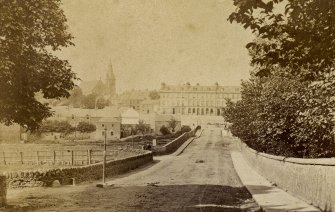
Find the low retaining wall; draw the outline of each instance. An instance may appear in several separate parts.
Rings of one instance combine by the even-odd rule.
[[[97,180],[102,178],[102,163],[98,163],[96,164],[78,167],[73,167],[54,169],[40,171],[20,172],[5,172],[4,174],[7,179],[6,181],[8,188],[33,187],[38,187],[51,186],[54,181],[58,180],[62,185],[71,184],[73,183],[73,178],[76,183],[91,180]],[[106,164],[106,176],[111,176],[127,172],[147,163],[153,161],[153,156],[151,152],[144,152],[138,155],[118,160],[112,161],[108,161]],[[1,195],[1,188],[0,193]]]
[[[152,150],[155,156],[156,155],[162,155],[169,154],[174,152],[187,140],[195,134],[194,131],[190,131],[190,132],[183,133],[182,135],[172,141],[161,147],[156,147]]]
[[[6,186],[7,188],[6,183],[6,178],[5,176],[1,176],[0,174],[0,208],[6,205],[6,193],[7,189]]]
[[[255,150],[251,149],[244,144],[240,143],[240,148],[244,157],[255,170],[270,181],[277,184],[277,186],[300,198],[324,211],[335,211],[335,158],[327,159],[310,159],[288,158],[256,152]]]

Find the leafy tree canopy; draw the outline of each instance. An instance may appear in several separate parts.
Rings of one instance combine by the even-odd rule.
[[[155,91],[151,91],[149,94],[150,99],[155,100],[160,99],[160,95],[158,91],[154,90]]]
[[[77,78],[71,70],[69,63],[65,60],[61,60],[52,54],[55,51],[73,44],[71,34],[67,31],[66,18],[61,7],[61,0],[2,0],[0,4],[0,93],[0,122],[10,125],[10,124],[17,123],[29,130],[35,130],[39,127],[42,120],[52,115],[48,106],[37,101],[34,93],[41,92],[46,99],[60,98],[69,96],[68,90],[72,89],[74,85],[73,80]]]
[[[150,132],[150,126],[147,124],[142,120],[140,120],[138,125],[136,125],[137,132],[138,131],[140,131],[144,136],[144,133],[149,132]]]
[[[102,109],[109,105],[109,101],[104,99],[105,98],[100,98],[98,99],[97,100],[97,104],[96,102],[97,106],[97,109]]]
[[[172,132],[174,132],[176,127],[178,126],[178,122],[175,118],[171,118],[168,122],[169,126],[172,130]]]
[[[163,135],[167,135],[171,134],[170,130],[164,125],[162,125],[160,129],[160,131],[162,134]]]
[[[83,97],[82,100],[82,104],[84,108],[89,109],[95,109],[96,105],[97,98],[98,98],[96,94],[92,93],[93,94],[88,94],[88,95]]]
[[[83,97],[83,94],[81,88],[79,86],[75,86],[70,92],[70,97],[68,98],[69,102],[69,104],[70,104],[75,108],[79,108],[81,106],[81,102]]]
[[[334,55],[335,34],[334,21],[334,1],[312,0],[233,0],[237,10],[229,16],[229,20],[242,24],[246,29],[250,29],[255,35],[254,41],[246,44],[251,56],[251,64],[254,68],[250,80],[242,83],[242,100],[236,103],[228,102],[223,114],[226,120],[232,123],[231,127],[232,133],[240,138],[250,146],[259,151],[293,157],[331,157],[335,156],[334,129],[335,88]]]
[[[81,133],[91,133],[95,131],[96,131],[96,126],[94,124],[86,122],[79,122],[76,129]]]
[[[38,132],[43,133],[47,133],[54,132],[67,134],[72,132],[75,131],[75,128],[70,125],[68,121],[46,120],[48,121],[43,122],[41,126],[38,130]]]
[[[251,63],[256,66],[261,67],[258,71],[265,69],[270,72],[273,67],[281,67],[295,76],[299,76],[301,80],[313,81],[328,80],[329,74],[334,75],[334,60],[335,50],[333,47],[335,44],[335,28],[334,24],[335,18],[335,1],[313,0],[271,0],[267,1],[259,0],[234,0],[234,4],[238,9],[230,15],[229,20],[242,24],[247,29],[251,29],[257,38],[254,42],[250,42],[246,47],[252,52],[257,52],[257,54],[252,54],[252,59]]]

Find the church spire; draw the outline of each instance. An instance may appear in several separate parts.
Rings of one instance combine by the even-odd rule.
[[[106,78],[106,84],[108,89],[107,93],[111,95],[112,95],[116,94],[115,75],[114,75],[112,62],[110,60],[110,64],[109,62]]]
[[[108,69],[108,73],[107,73],[111,79],[115,79],[115,76],[114,75],[112,62],[110,60],[110,63]]]

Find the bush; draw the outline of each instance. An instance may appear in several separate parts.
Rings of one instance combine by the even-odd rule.
[[[163,125],[160,129],[160,131],[163,135],[167,135],[171,134],[170,130],[165,126]]]
[[[86,122],[79,122],[77,126],[77,131],[79,131],[81,133],[91,133],[95,131],[96,131],[96,126],[93,124]]]
[[[174,134],[174,138],[177,138],[183,134],[184,132],[183,133],[180,129],[180,131],[178,131]]]
[[[147,135],[143,135],[143,139],[148,140],[152,140],[156,137],[155,136],[150,134],[145,134]]]
[[[162,135],[156,136],[156,139],[171,139],[175,138],[174,136],[175,134],[170,133],[172,134]]]
[[[43,122],[41,126],[38,131],[38,133],[47,133],[54,132],[59,133],[68,134],[74,131],[75,129],[70,125],[68,121],[46,120],[48,121]]]
[[[181,127],[181,131],[182,133],[189,132],[191,131],[191,127],[186,125],[184,125]]]
[[[242,100],[236,103],[228,101],[223,113],[226,120],[231,123],[230,129],[233,135],[238,137],[249,146],[254,149],[261,152],[289,157],[311,158],[330,157],[335,156],[335,144],[333,138],[333,131],[334,127],[333,116],[330,109],[328,109],[329,105],[325,104],[326,98],[315,90],[311,92],[311,85],[291,78],[273,75],[265,80],[255,79],[242,83]]]

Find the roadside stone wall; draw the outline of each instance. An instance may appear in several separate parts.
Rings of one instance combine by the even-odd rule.
[[[261,175],[279,187],[315,206],[324,211],[335,211],[335,158],[325,159],[312,159],[288,158],[256,152],[255,150],[251,149],[244,144],[240,143],[240,149],[245,158],[254,169]]]
[[[162,155],[169,154],[174,152],[187,140],[191,137],[195,135],[194,131],[190,131],[190,132],[183,133],[182,135],[172,141],[161,147],[157,147],[153,149],[154,154],[157,155]]]
[[[0,208],[6,205],[6,194],[7,190],[6,186],[7,188],[6,183],[6,178],[5,176],[1,176],[0,174]]]
[[[73,180],[77,183],[92,180],[97,180],[102,178],[102,163],[98,163],[96,164],[78,167],[71,167],[38,171],[22,172],[5,172],[4,174],[7,179],[6,181],[8,188],[36,187],[51,186],[54,181],[57,180],[59,181],[61,185],[72,184]],[[141,153],[137,155],[122,159],[113,161],[108,161],[106,164],[106,176],[111,176],[127,172],[136,168],[140,166],[153,161],[153,157],[152,153],[147,151]]]

